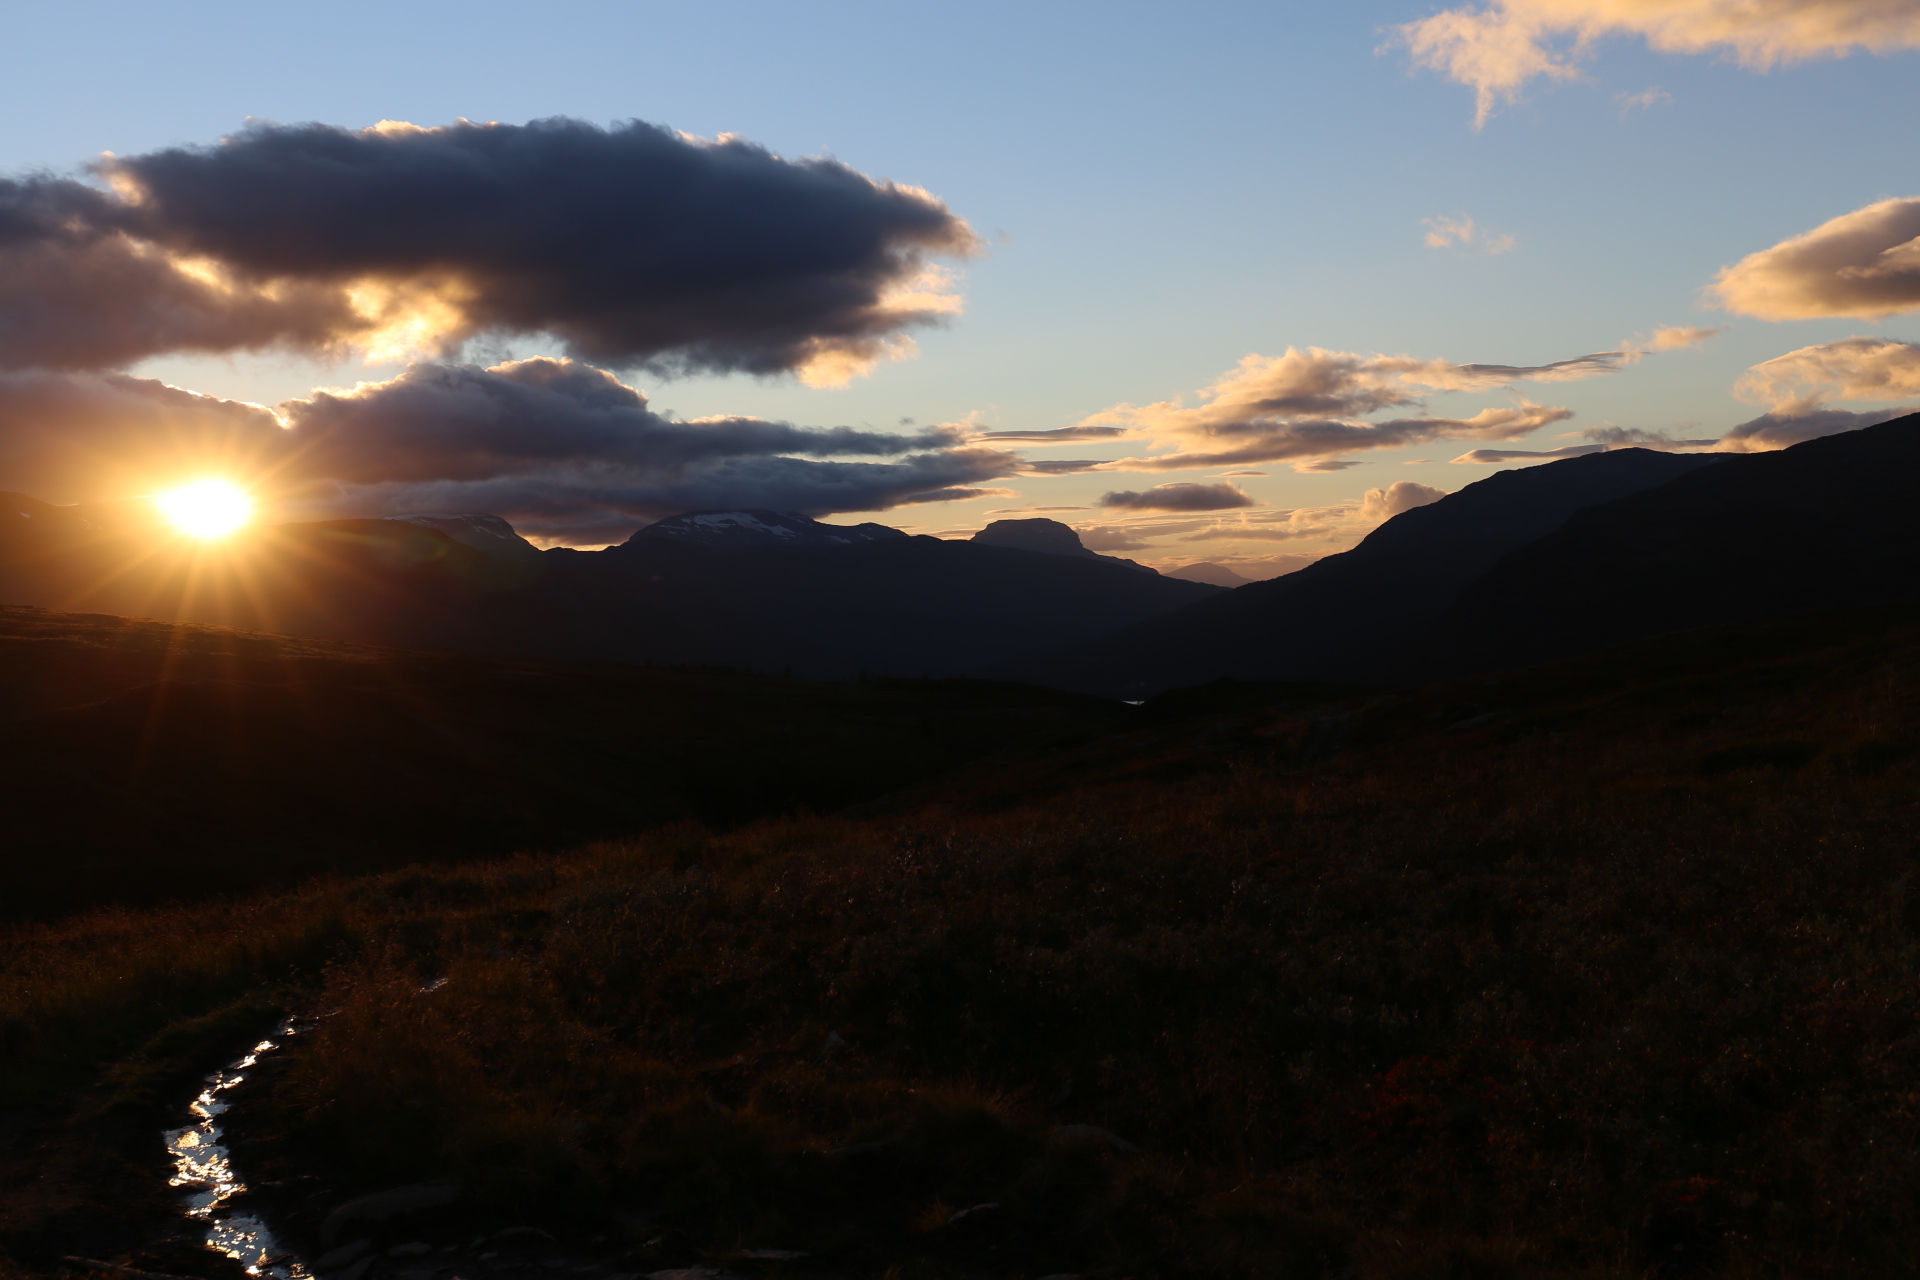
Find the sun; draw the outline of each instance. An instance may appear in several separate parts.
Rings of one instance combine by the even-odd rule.
[[[226,479],[208,478],[177,487],[157,496],[155,502],[161,512],[179,529],[190,536],[207,539],[224,537],[247,523],[253,514],[253,501],[245,491]]]

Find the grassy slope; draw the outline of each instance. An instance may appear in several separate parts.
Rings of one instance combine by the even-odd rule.
[[[783,812],[831,810],[1007,747],[1112,727],[1125,707],[1051,691],[971,681],[813,684],[721,670],[524,661],[243,632],[204,626],[0,607],[0,800],[10,837],[0,855],[0,919],[94,902],[199,896],[326,873],[355,873],[412,861],[558,847],[689,818],[720,826]]]
[[[482,1215],[540,1219],[565,1235],[631,1231],[641,1270],[747,1247],[803,1248],[841,1274],[1419,1275],[1911,1274],[1920,1179],[1920,950],[1911,882],[1920,720],[1920,618],[1907,611],[1697,633],[1501,679],[1387,693],[1274,686],[1202,690],[1149,709],[1149,724],[1018,767],[985,764],[937,793],[863,816],[768,822],[712,838],[689,826],[561,856],[398,872],[224,906],[99,915],[24,929],[8,939],[0,987],[8,1096],[38,1097],[162,1028],[249,999],[328,1011],[252,1117],[340,1196],[390,1182],[457,1173]],[[19,1257],[44,1257],[51,1211],[0,1224]],[[165,1054],[150,1045],[110,1086],[134,1088]],[[1136,1153],[1058,1125],[1099,1125],[1142,1149]]]

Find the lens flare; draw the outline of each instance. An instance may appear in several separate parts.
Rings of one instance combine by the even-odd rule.
[[[161,512],[179,529],[190,536],[207,539],[224,537],[247,523],[253,512],[253,502],[246,492],[229,481],[209,478],[187,484],[158,495],[155,501]]]

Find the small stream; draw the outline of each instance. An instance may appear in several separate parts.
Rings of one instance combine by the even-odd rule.
[[[247,1189],[234,1170],[217,1119],[230,1105],[223,1096],[246,1080],[248,1070],[301,1028],[290,1018],[244,1056],[206,1078],[206,1087],[187,1108],[195,1123],[165,1132],[164,1141],[176,1169],[168,1184],[186,1190],[181,1205],[188,1216],[206,1225],[205,1246],[240,1262],[250,1275],[281,1280],[313,1280],[306,1266],[281,1246],[266,1223],[252,1214],[224,1214],[224,1202]]]

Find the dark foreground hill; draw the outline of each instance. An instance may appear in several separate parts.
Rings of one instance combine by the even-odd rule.
[[[224,1280],[162,1185],[156,1134],[216,1066],[290,1009],[314,1026],[253,1072],[222,1122],[249,1198],[309,1260],[347,1246],[359,1280],[713,1271],[791,1277],[1556,1277],[1912,1275],[1920,1187],[1920,896],[1920,614],[1910,607],[1689,632],[1529,671],[1386,692],[1304,685],[1216,685],[1157,698],[1109,736],[844,815],[705,834],[688,826],[568,854],[416,869],[197,906],[103,913],[10,931],[0,954],[0,1241],[21,1272],[52,1275],[69,1253]],[[454,1203],[374,1221],[356,1195],[438,1179]]]
[[[1038,652],[994,669],[1005,677],[1134,699],[1211,679],[1382,679],[1396,666],[1409,642],[1468,584],[1508,553],[1555,529],[1582,507],[1660,485],[1718,459],[1628,449],[1495,474],[1433,504],[1402,513],[1373,531],[1358,546],[1281,577],[1236,589],[1092,640]]]
[[[502,660],[124,619],[0,608],[0,806],[7,832],[0,854],[0,916],[41,915],[87,902],[205,896],[322,873],[360,871],[417,860],[558,847],[690,818],[721,827],[779,813],[835,810],[984,755],[1112,726],[1126,708],[1052,691],[975,681],[814,684],[719,670]]]
[[[1756,455],[1676,455],[1629,448],[1505,472],[1387,521],[1354,548],[1277,579],[1250,585],[1086,642],[1057,647],[993,668],[1004,677],[1129,698],[1213,679],[1404,681],[1499,669],[1692,626],[1783,616],[1807,610],[1920,598],[1920,534],[1909,495],[1920,470],[1920,414],[1877,426]]]
[[[1493,670],[1549,652],[1580,652],[1640,636],[1811,611],[1920,598],[1920,509],[1913,498],[1920,479],[1920,414],[1854,432],[1808,441],[1783,451],[1733,457],[1659,487],[1575,513],[1561,529],[1509,555],[1461,592],[1426,643],[1426,670]]]
[[[838,680],[868,673],[916,677],[972,674],[1035,645],[1073,643],[1219,593],[1219,587],[1167,578],[1100,557],[1080,558],[923,537],[869,536],[835,546],[813,521],[770,513],[790,535],[787,539],[741,525],[675,527],[688,536],[642,535],[600,552],[557,549],[529,555],[524,543],[491,553],[469,529],[397,520],[352,520],[270,526],[204,545],[169,534],[133,503],[107,510],[52,507],[17,494],[0,497],[0,602],[187,621],[329,638],[545,658],[720,665]]]

